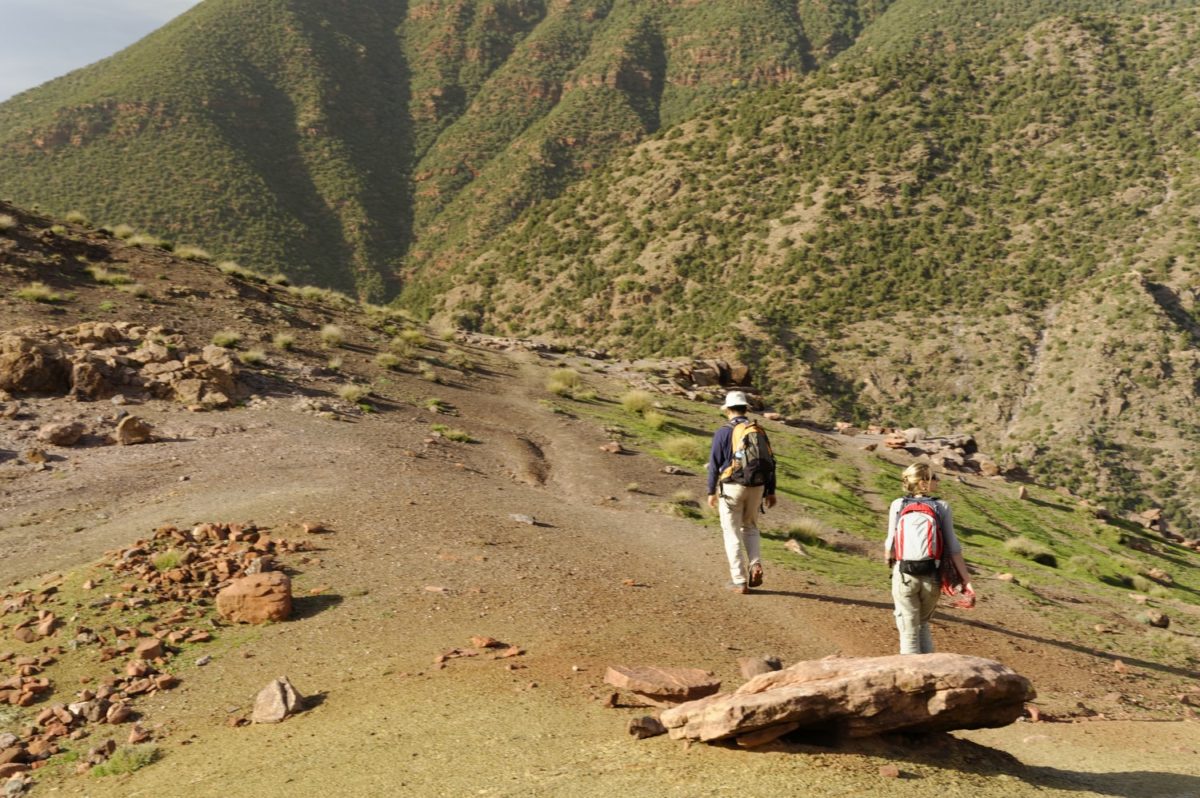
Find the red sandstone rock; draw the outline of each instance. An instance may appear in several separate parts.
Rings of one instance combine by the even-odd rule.
[[[672,706],[716,693],[720,688],[721,681],[715,678],[711,672],[690,668],[666,668],[650,666],[627,667],[621,666],[611,666],[606,670],[604,681],[612,686],[628,690],[654,706]]]
[[[290,615],[292,607],[291,582],[287,575],[279,571],[270,571],[235,579],[217,595],[216,602],[218,611],[222,617],[240,623],[259,623],[286,620]]]

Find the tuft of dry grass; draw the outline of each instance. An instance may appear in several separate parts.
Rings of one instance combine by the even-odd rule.
[[[671,457],[693,464],[700,464],[705,462],[709,453],[707,442],[695,436],[685,435],[676,435],[664,439],[661,443],[662,450]]]
[[[337,325],[333,324],[325,324],[320,331],[320,338],[324,345],[334,347],[343,345],[345,339],[345,333],[343,329]]]
[[[552,372],[546,383],[546,389],[550,392],[560,396],[570,396],[581,384],[581,376],[571,368],[560,368]]]
[[[52,304],[64,301],[64,295],[57,293],[43,282],[35,281],[24,287],[15,290],[13,294],[16,298],[37,303]]]
[[[632,414],[643,414],[653,407],[654,400],[654,396],[646,390],[631,390],[622,395],[619,400],[623,409]]]
[[[282,351],[289,351],[294,347],[296,339],[294,335],[285,332],[281,332],[274,335],[272,340],[274,347]]]
[[[225,329],[219,331],[213,335],[211,342],[217,346],[227,348],[232,348],[237,346],[240,342],[242,337],[240,333],[234,330]]]

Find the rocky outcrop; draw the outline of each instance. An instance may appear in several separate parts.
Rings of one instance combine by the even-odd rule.
[[[143,392],[155,397],[173,399],[185,404],[216,408],[227,406],[241,395],[236,362],[227,349],[210,345],[191,351],[183,337],[163,327],[149,328],[126,322],[88,322],[69,328],[32,328],[0,336],[0,389],[19,394],[67,395],[84,400],[106,399],[120,393]]]
[[[924,731],[998,727],[1012,723],[1022,715],[1025,702],[1036,696],[1028,680],[996,661],[956,654],[928,654],[862,658],[833,658],[799,663],[786,669],[753,678],[732,694],[715,695],[663,711],[661,719],[672,738],[710,741],[754,735],[752,742],[760,745],[764,730],[779,726],[832,728],[844,736],[861,737],[899,730]]]

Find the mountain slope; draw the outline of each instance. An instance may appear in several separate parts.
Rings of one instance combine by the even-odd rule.
[[[496,0],[332,3],[325,0],[208,0],[126,51],[0,105],[0,193],[19,201],[83,213],[110,223],[128,223],[174,239],[197,239],[252,266],[380,299],[397,293],[402,261],[417,240],[446,250],[495,229],[532,201],[555,195],[565,184],[658,127],[683,119],[715,99],[791,77],[847,45],[871,16],[854,0],[829,3],[764,0],[735,4],[643,3],[632,0]]]
[[[1200,15],[1193,9],[1150,17],[1093,16],[1055,19],[981,47],[843,60],[795,85],[757,93],[665,132],[560,198],[532,209],[475,260],[417,296],[439,296],[438,311],[459,323],[516,335],[539,334],[636,353],[697,354],[731,348],[755,358],[773,395],[800,413],[974,429],[1018,463],[1125,510],[1150,502],[1169,505],[1175,521],[1193,530],[1200,513],[1198,466],[1196,260],[1200,247],[1196,85]],[[1136,462],[1114,467],[1105,451],[1136,450]]]

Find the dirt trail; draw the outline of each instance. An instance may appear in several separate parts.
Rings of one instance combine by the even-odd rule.
[[[275,406],[222,414],[246,431],[138,448],[137,459],[104,461],[115,449],[82,454],[75,473],[32,498],[25,511],[76,508],[4,533],[6,578],[24,577],[96,555],[166,522],[251,518],[267,526],[319,517],[335,531],[320,539],[322,564],[295,574],[299,617],[285,624],[232,632],[206,668],[182,666],[183,686],[146,703],[147,721],[156,724],[168,760],[123,778],[69,778],[37,788],[93,796],[288,796],[323,785],[345,796],[843,795],[890,791],[902,795],[1200,795],[1200,767],[1179,755],[1200,748],[1196,724],[1089,725],[1045,724],[927,740],[867,741],[829,749],[812,742],[779,744],[759,753],[709,746],[685,747],[662,738],[635,743],[623,729],[636,710],[603,708],[603,669],[611,663],[708,667],[735,686],[737,656],[771,652],[789,661],[833,654],[889,654],[894,644],[885,579],[875,591],[846,590],[790,568],[768,567],[766,589],[745,597],[721,590],[727,572],[714,520],[702,527],[656,509],[679,486],[703,493],[701,477],[671,477],[648,455],[603,455],[604,432],[588,421],[550,413],[536,404],[544,374],[532,361],[510,365],[498,360],[478,386],[436,388],[460,412],[456,419],[410,408],[340,424]],[[940,622],[936,635],[945,648],[1001,657],[1019,670],[1054,655],[1053,689],[1094,690],[1094,660],[1004,631],[999,608],[979,611],[978,623]],[[226,715],[247,710],[257,689],[282,673],[316,700],[314,708],[275,727],[228,728]],[[460,659],[436,670],[433,657],[481,633],[525,648],[516,660]],[[471,433],[478,443],[427,442],[431,424],[448,422]],[[62,549],[38,542],[53,530],[76,524],[85,527]],[[86,488],[89,470],[108,473],[102,496]],[[885,781],[877,768],[895,761],[909,778]],[[1125,741],[1134,732],[1153,746],[1126,753]],[[512,520],[512,513],[533,516],[538,526]],[[629,481],[644,486],[641,494],[624,491]]]

